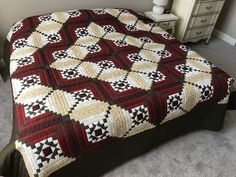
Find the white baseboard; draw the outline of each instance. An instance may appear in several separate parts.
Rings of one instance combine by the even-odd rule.
[[[214,29],[214,33],[217,37],[226,42],[230,44],[231,45],[236,46],[236,39],[225,33],[217,29]]]

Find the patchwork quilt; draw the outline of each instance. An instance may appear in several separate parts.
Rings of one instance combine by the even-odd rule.
[[[114,140],[129,137],[155,127],[160,124],[185,114],[194,109],[198,109],[214,103],[227,104],[233,79],[223,71],[199,55],[188,47],[182,44],[152,21],[129,9],[95,9],[93,10],[76,10],[46,14],[25,19],[15,24],[8,35],[8,40],[10,44],[10,72],[13,91],[16,122],[16,136],[15,147],[22,156],[30,177],[45,177],[76,160],[76,157],[81,156]]]

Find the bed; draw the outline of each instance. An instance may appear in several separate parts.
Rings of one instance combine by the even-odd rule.
[[[202,57],[185,45],[181,43],[151,20],[129,9],[105,9],[81,10],[75,10],[46,14],[27,18],[16,23],[11,29],[7,37],[4,56],[5,60],[10,61],[10,73],[13,92],[14,120],[11,141],[0,153],[0,175],[12,177],[44,177],[69,176],[84,177],[98,176],[125,161],[147,151],[158,144],[187,132],[199,129],[222,130],[226,109],[235,107],[235,94],[232,90],[234,79],[206,59]]]

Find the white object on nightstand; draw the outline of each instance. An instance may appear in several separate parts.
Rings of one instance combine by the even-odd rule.
[[[174,0],[172,6],[172,13],[176,14],[181,19],[177,22],[176,29],[176,38],[182,42],[196,42],[203,39],[206,39],[206,43],[208,43],[220,13],[224,4],[225,0]]]
[[[168,2],[168,0],[153,0],[154,7],[153,8],[153,12],[157,14],[163,14],[164,10],[165,10],[165,6],[167,6]]]
[[[154,5],[153,8],[153,12],[157,14],[163,14],[164,10],[165,10],[164,7],[160,6],[158,6]]]
[[[179,18],[176,16],[172,14],[163,14],[159,15],[154,13],[155,12],[149,11],[144,13],[146,14],[145,15],[149,18],[153,20],[157,23],[158,23],[160,27],[167,31],[167,30],[171,30],[171,34],[174,35],[175,31],[175,26],[176,22]]]

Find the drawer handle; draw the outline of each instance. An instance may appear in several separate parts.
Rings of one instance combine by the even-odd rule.
[[[170,21],[169,23],[165,23],[162,25],[166,27],[170,25]]]
[[[198,35],[201,35],[203,33],[200,31],[195,33]]]
[[[210,10],[214,7],[212,6],[207,6],[206,9],[208,10]]]
[[[207,19],[203,19],[205,20],[201,20],[201,23],[206,23],[207,21]]]

